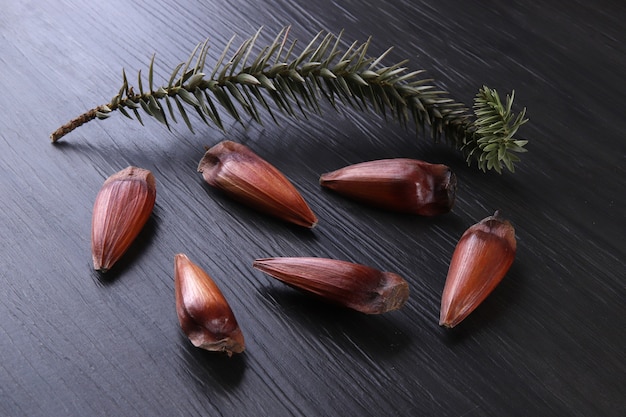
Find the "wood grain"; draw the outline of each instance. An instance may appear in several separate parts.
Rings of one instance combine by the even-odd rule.
[[[623,416],[626,411],[626,336],[624,296],[626,148],[623,138],[626,59],[625,6],[619,1],[571,2],[565,9],[558,2],[344,1],[263,0],[252,2],[150,1],[84,3],[74,0],[8,3],[0,15],[0,231],[0,416],[144,415],[299,416],[527,416],[532,415]],[[144,127],[119,115],[83,126],[53,147],[47,136],[60,125],[88,109],[107,102],[120,88],[122,67],[135,77],[157,52],[156,78],[162,79],[199,42],[210,36],[212,47],[207,60],[214,63],[229,38],[237,32],[242,40],[264,25],[263,42],[290,23],[292,35],[305,42],[320,29],[345,30],[346,40],[365,40],[372,34],[372,54],[394,46],[389,61],[409,58],[412,69],[426,68],[442,87],[467,104],[484,83],[504,94],[515,88],[518,106],[527,106],[531,121],[520,132],[531,144],[515,174],[482,174],[443,144],[435,144],[373,114],[324,107],[324,113],[305,120],[279,116],[280,125],[227,122],[226,133],[199,123],[194,136],[180,123],[171,132],[149,119]],[[351,163],[390,157],[411,157],[452,166],[459,179],[458,201],[452,213],[433,219],[393,214],[364,207],[319,188],[318,176]],[[398,273],[409,281],[412,296],[402,310],[373,318],[317,302],[251,269],[252,259],[271,256],[320,256],[347,260]],[[275,165],[296,185],[320,219],[314,231],[303,231],[243,207],[205,185],[195,169],[206,147],[225,139],[241,142]],[[516,227],[519,247],[515,263],[496,291],[458,328],[450,332],[438,326],[439,301],[452,251],[463,230],[499,208]],[[157,180],[157,203],[151,220],[118,268],[103,278],[91,270],[89,236],[93,200],[104,179],[131,164],[152,170]],[[247,352],[230,358],[194,349],[179,329],[174,308],[173,255],[185,252],[212,276],[228,300],[246,337]]]

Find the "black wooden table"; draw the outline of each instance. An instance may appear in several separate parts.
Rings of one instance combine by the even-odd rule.
[[[0,416],[144,415],[279,416],[626,416],[626,354],[624,262],[626,159],[624,98],[626,94],[626,8],[621,1],[570,2],[566,7],[555,1],[293,1],[203,2],[50,0],[43,2],[6,2],[0,15],[0,227]],[[412,69],[426,69],[437,85],[468,106],[483,83],[503,94],[516,91],[515,111],[527,106],[530,121],[518,133],[529,142],[515,173],[484,173],[466,164],[460,152],[371,113],[322,104],[322,114],[293,118],[276,112],[278,125],[264,112],[262,125],[248,118],[241,125],[226,116],[224,132],[193,119],[195,135],[180,121],[169,131],[152,118],[144,118],[145,127],[116,113],[106,121],[91,121],[52,146],[48,134],[71,118],[110,99],[120,87],[123,67],[134,85],[139,68],[145,79],[152,54],[156,52],[155,77],[161,83],[198,42],[211,38],[207,64],[215,63],[232,34],[240,42],[265,26],[258,43],[268,43],[286,25],[292,25],[290,35],[305,44],[320,30],[343,31],[346,43],[372,37],[370,52],[379,55],[392,45],[389,63],[409,59]],[[450,214],[432,218],[399,215],[362,206],[319,188],[318,175],[358,161],[396,157],[416,158],[449,165],[459,177],[458,201]],[[271,256],[322,256],[366,264],[403,275],[411,286],[411,298],[401,310],[371,317],[335,307],[305,296],[250,268],[253,259]],[[246,144],[290,177],[318,215],[320,224],[310,232],[282,223],[225,198],[206,185],[195,169],[205,148],[226,139]],[[516,227],[519,248],[512,268],[494,293],[459,327],[449,331],[438,325],[439,302],[450,258],[462,231],[499,208]],[[130,164],[152,170],[157,180],[157,203],[146,228],[117,267],[104,277],[92,270],[90,248],[91,211],[96,194],[105,178]],[[246,352],[232,357],[193,348],[180,329],[174,307],[173,256],[182,251],[218,281],[246,336]]]

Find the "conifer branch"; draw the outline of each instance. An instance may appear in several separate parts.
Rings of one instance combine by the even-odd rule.
[[[504,165],[512,172],[519,158],[515,153],[524,152],[527,141],[512,138],[525,121],[525,108],[517,117],[512,113],[513,93],[502,103],[496,91],[485,87],[480,89],[474,101],[474,115],[461,103],[456,102],[434,86],[431,79],[423,78],[423,70],[409,71],[404,60],[388,67],[381,64],[391,49],[376,57],[369,57],[370,38],[364,44],[355,42],[346,48],[342,47],[343,36],[320,32],[297,54],[296,41],[288,42],[289,27],[282,29],[269,47],[257,48],[257,41],[262,29],[241,44],[228,59],[234,39],[230,40],[209,76],[204,72],[209,45],[207,41],[196,46],[187,61],[174,67],[167,83],[157,87],[154,82],[154,55],[149,66],[146,86],[140,70],[137,79],[137,91],[130,85],[126,73],[122,70],[122,86],[108,104],[96,107],[64,125],[51,134],[51,141],[55,142],[81,125],[94,119],[107,119],[115,110],[143,124],[141,114],[147,114],[168,127],[180,117],[190,130],[194,131],[188,111],[193,109],[205,123],[224,129],[222,115],[227,114],[241,124],[246,116],[262,124],[261,110],[266,111],[276,123],[275,109],[293,117],[312,113],[321,114],[320,98],[326,100],[335,108],[340,104],[360,110],[370,110],[384,117],[397,120],[403,125],[413,124],[417,132],[429,131],[435,141],[443,137],[466,155],[468,163],[476,161],[480,169],[501,172]]]

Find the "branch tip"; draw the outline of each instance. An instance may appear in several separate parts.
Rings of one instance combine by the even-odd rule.
[[[51,142],[54,143],[66,135],[82,125],[96,118],[99,111],[102,111],[104,106],[99,106],[92,109],[73,119],[56,130],[50,135]]]

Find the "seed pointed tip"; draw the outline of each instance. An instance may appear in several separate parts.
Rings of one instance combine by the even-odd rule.
[[[467,316],[462,314],[457,311],[453,311],[450,302],[446,304],[442,304],[439,321],[439,325],[445,328],[449,329],[453,328],[457,325]]]
[[[94,267],[95,268],[93,269],[99,273],[104,274],[108,272],[110,267],[106,267],[103,265],[102,265],[100,260],[95,258],[93,260]]]
[[[451,329],[455,327],[455,324],[452,323],[448,321],[440,319],[439,324],[441,326],[448,329]]]

